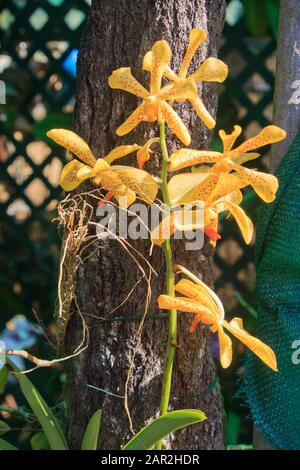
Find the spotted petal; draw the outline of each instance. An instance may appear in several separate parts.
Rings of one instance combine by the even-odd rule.
[[[108,155],[104,157],[104,160],[109,163],[111,163],[116,160],[120,158],[122,158],[137,150],[141,148],[142,147],[136,144],[132,144],[134,145],[125,145],[119,146],[110,151]]]
[[[253,236],[254,229],[253,224],[251,220],[245,213],[243,209],[236,204],[232,203],[228,201],[221,202],[223,203],[216,204],[217,211],[220,212],[228,210],[232,215],[235,219],[240,229],[246,244],[250,243]]]
[[[208,111],[204,105],[202,100],[201,99],[197,94],[196,96],[189,99],[189,100],[192,105],[198,116],[209,129],[210,129],[214,128],[216,123],[215,120]]]
[[[234,167],[238,173],[244,177],[253,188],[258,195],[264,201],[268,203],[272,202],[275,198],[278,187],[278,182],[277,178],[273,175],[246,168],[242,166],[236,165]]]
[[[184,145],[189,145],[191,140],[189,132],[187,128],[179,116],[169,104],[163,101],[162,101],[160,105],[161,114],[172,131]]]
[[[142,121],[144,113],[144,105],[143,103],[137,107],[121,126],[119,126],[116,132],[118,136],[123,136],[129,133],[130,132]]]
[[[223,159],[223,154],[219,152],[204,150],[182,149],[178,149],[171,155],[170,160],[170,170],[175,171],[198,164],[207,163],[214,163],[219,161]]]
[[[206,40],[207,34],[204,30],[195,28],[191,30],[189,38],[189,43],[185,54],[182,63],[178,76],[180,77],[178,78],[185,78],[187,74],[191,61],[195,53],[202,42]]]
[[[201,65],[196,72],[195,72],[189,77],[197,81],[204,81],[223,82],[227,78],[228,72],[228,68],[226,64],[222,61],[216,58],[210,57],[205,60]]]
[[[199,302],[211,310],[212,313],[218,314],[218,309],[208,292],[203,286],[195,284],[195,283],[187,279],[181,279],[175,286],[175,290],[181,294],[185,296],[195,300]]]
[[[242,144],[238,147],[229,153],[230,158],[234,158],[238,156],[260,147],[273,143],[283,140],[286,136],[285,131],[275,125],[271,125],[264,128],[254,137],[249,139]]]
[[[258,339],[250,335],[243,327],[243,321],[239,318],[233,318],[229,323],[224,320],[224,327],[232,334],[242,342],[268,366],[275,371],[277,371],[277,364],[276,357],[272,349],[267,345]]]
[[[233,159],[234,162],[240,165],[241,165],[249,161],[251,161],[260,157],[260,155],[261,154],[252,152],[253,153],[246,153],[239,156]]]
[[[58,144],[65,148],[77,156],[81,160],[85,163],[93,167],[96,161],[96,160],[90,148],[86,142],[78,135],[72,131],[63,129],[53,129],[47,132],[47,136],[53,140]]]
[[[189,80],[185,80],[185,81],[177,85],[176,83],[168,85],[161,89],[161,91],[159,95],[160,99],[167,100],[174,100],[181,101],[193,99],[196,95],[198,90],[195,82]]]
[[[160,295],[158,298],[158,304],[160,309],[172,310],[173,309],[179,310],[185,312],[198,314],[201,318],[201,322],[210,325],[216,321],[215,317],[208,308],[196,301],[185,297],[173,297],[166,295]]]
[[[152,65],[153,55],[152,51],[148,51],[145,55],[143,61],[143,70],[150,72],[151,72]],[[165,68],[163,75],[164,76],[170,80],[173,81],[177,82],[179,80],[177,76],[168,65]]]
[[[91,171],[91,167],[87,166],[80,162],[76,160],[72,160],[72,161],[65,165],[61,173],[60,180],[60,184],[62,188],[66,191],[71,191],[73,190],[80,185],[83,180],[77,176],[78,172],[78,171],[83,168],[87,168]]]
[[[161,86],[161,82],[163,74],[165,70],[171,59],[171,52],[170,48],[168,44],[165,40],[161,40],[154,43],[152,50],[151,76],[150,83],[150,90],[151,94],[157,95],[159,93]]]
[[[235,125],[233,130],[230,134],[226,134],[224,130],[219,130],[219,135],[223,143],[223,151],[225,156],[229,153],[236,140],[240,135],[242,131],[241,127],[237,125]]]
[[[118,89],[126,91],[136,96],[143,98],[148,97],[149,93],[133,76],[131,73],[131,69],[127,67],[123,67],[116,70],[111,74],[108,80],[109,86],[113,89]]]
[[[158,190],[158,185],[150,174],[146,171],[127,166],[121,166],[114,165],[110,169],[118,174],[119,178],[125,185],[127,187],[134,191],[140,198],[149,204],[153,203],[156,197]]]
[[[194,197],[194,190],[210,175],[203,173],[184,173],[173,176],[168,183],[169,196],[171,200],[171,204],[174,205],[182,203],[187,203],[196,200]]]
[[[206,205],[211,205],[214,201],[218,201],[221,198],[235,191],[247,186],[249,184],[247,178],[241,178],[237,175],[232,173],[222,173],[219,177],[218,181],[210,195],[206,201]]]
[[[198,200],[207,201],[207,200],[214,189],[218,181],[219,176],[216,174],[212,173],[207,176],[195,189],[192,196],[194,198],[191,200]],[[187,202],[185,197],[184,203],[185,202]]]

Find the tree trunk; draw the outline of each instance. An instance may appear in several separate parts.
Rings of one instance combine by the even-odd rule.
[[[166,39],[172,47],[172,66],[177,71],[192,28],[201,27],[208,31],[208,37],[194,63],[196,67],[207,56],[216,56],[224,20],[225,6],[224,0],[94,0],[87,21],[78,60],[76,131],[89,143],[96,156],[103,155],[120,143],[146,142],[151,127],[158,134],[157,125],[140,125],[134,132],[121,139],[116,136],[115,130],[136,106],[136,97],[108,88],[108,77],[117,67],[130,66],[135,77],[148,86],[147,73],[141,70],[143,56],[157,39]],[[105,318],[142,316],[145,306],[147,285],[138,267],[116,240],[98,241],[100,249],[95,252],[95,245],[91,250],[91,255],[77,270],[76,298],[78,307],[85,317],[90,333],[88,348],[79,356],[71,360],[68,365],[70,414],[69,425],[69,438],[72,448],[79,448],[85,426],[94,411],[100,407],[103,411],[99,449],[119,449],[131,435],[123,399],[88,387],[89,384],[123,397],[129,365],[136,346],[136,333],[139,323],[135,321],[113,321],[99,322],[95,317]],[[223,449],[223,413],[222,400],[213,361],[210,355],[207,331],[199,331],[192,335],[187,331],[191,316],[181,315],[178,327],[179,346],[176,352],[172,388],[171,409],[196,408],[203,410],[208,418],[204,423],[179,431],[165,444],[168,449]],[[164,264],[162,250],[156,246],[149,257],[150,241],[129,242],[148,259],[158,274],[152,277],[152,297],[140,344],[135,357],[134,368],[128,387],[128,402],[135,432],[157,415],[160,403],[161,385],[167,342],[167,319],[152,319],[158,312],[156,297],[164,290]],[[211,285],[213,281],[212,270],[212,248],[206,243],[201,251],[186,251],[178,240],[175,247],[175,258]],[[193,135],[192,148],[206,148],[211,134],[201,123],[189,106],[180,104],[180,113]],[[83,326],[73,305],[67,335],[67,350],[72,350],[80,341]],[[211,113],[215,116],[217,99],[214,83],[203,86],[203,99]],[[160,166],[158,153],[144,169],[158,175]],[[140,281],[126,302],[115,312],[111,313],[124,299],[135,285]],[[175,140],[170,134],[168,139],[174,149]]]

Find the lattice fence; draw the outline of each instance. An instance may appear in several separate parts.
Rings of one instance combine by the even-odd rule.
[[[0,16],[0,39],[1,47],[0,64],[1,78],[6,84],[7,104],[1,106],[0,117],[0,148],[1,170],[0,195],[1,234],[0,283],[1,307],[3,311],[3,319],[10,316],[12,311],[24,312],[31,307],[45,313],[50,312],[55,290],[55,276],[58,254],[58,238],[55,225],[51,223],[57,201],[61,196],[61,191],[58,185],[63,156],[59,149],[52,150],[49,142],[45,142],[45,131],[52,127],[71,126],[74,103],[74,56],[79,45],[83,23],[89,8],[89,2],[82,0],[70,2],[62,0],[37,1],[7,0]]]
[[[0,16],[0,78],[7,84],[7,104],[0,107],[0,155],[1,165],[0,198],[1,233],[0,238],[0,300],[3,321],[17,311],[27,313],[31,307],[50,315],[55,293],[55,275],[58,257],[58,238],[55,226],[51,222],[57,202],[61,195],[58,183],[63,157],[58,148],[53,149],[45,138],[46,129],[71,125],[74,102],[74,60],[81,36],[83,23],[89,7],[89,0],[68,1],[64,0],[32,1],[19,0],[7,0]],[[221,56],[230,66],[230,75],[221,94],[219,112],[219,126],[228,130],[238,121],[244,129],[244,135],[249,136],[272,119],[272,102],[275,61],[275,41],[270,37],[254,38],[245,36],[242,18],[237,24],[225,27]],[[232,291],[236,290],[251,302],[253,298],[253,246],[245,247],[234,227],[224,221],[225,234],[216,254],[216,268],[217,286],[227,299],[231,298]],[[237,300],[226,302],[229,311],[240,310]]]

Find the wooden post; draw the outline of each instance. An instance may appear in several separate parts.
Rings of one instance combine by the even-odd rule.
[[[283,128],[287,133],[287,138],[273,146],[272,154],[271,167],[272,172],[274,172],[282,159],[287,152],[295,136],[300,128],[300,26],[300,4],[299,0],[281,0],[280,7],[279,36],[277,55],[277,64],[275,88],[274,113],[274,120],[275,124]]]

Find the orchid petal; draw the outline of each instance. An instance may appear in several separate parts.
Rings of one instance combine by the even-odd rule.
[[[216,124],[215,120],[208,111],[204,105],[202,101],[198,95],[194,97],[189,99],[189,100],[192,105],[198,116],[209,129],[210,129],[214,128]]]
[[[161,101],[160,106],[161,113],[167,124],[175,135],[181,140],[184,145],[189,145],[191,140],[189,132],[187,128],[181,119],[178,115],[170,105],[164,101]]]
[[[228,368],[232,361],[232,342],[230,338],[223,330],[222,326],[219,326],[218,330],[218,334],[220,353],[220,361],[223,368]]]
[[[236,174],[230,173],[221,173],[217,182],[213,190],[208,198],[206,202],[208,206],[209,205],[223,197],[235,191],[247,186],[249,184],[247,179],[238,177]]]
[[[91,167],[87,166],[80,162],[76,160],[72,160],[72,161],[65,165],[63,169],[62,170],[60,178],[60,184],[62,188],[66,191],[71,191],[80,185],[83,180],[78,177],[78,171],[83,168],[87,168],[91,171]]]
[[[82,161],[90,166],[94,166],[96,160],[90,148],[86,142],[78,135],[74,132],[69,130],[61,129],[53,129],[47,132],[47,136],[60,145],[68,150],[74,154]]]
[[[193,79],[196,81],[202,81],[223,82],[227,78],[228,72],[228,68],[226,64],[222,61],[216,58],[210,57],[203,62],[196,72],[193,73],[189,78]]]
[[[159,94],[159,98],[163,100],[174,100],[181,101],[193,99],[197,94],[198,90],[195,82],[189,80],[185,80],[181,83],[177,84],[172,84],[168,85],[161,89]]]
[[[242,166],[236,165],[234,167],[237,172],[244,177],[253,188],[260,198],[264,201],[268,203],[272,202],[275,198],[278,187],[278,179],[273,175],[246,168]]]
[[[237,125],[235,125],[233,130],[230,134],[226,134],[224,130],[219,130],[219,135],[223,143],[223,151],[224,155],[227,155],[231,150],[236,140],[240,135],[242,131],[241,127]]]
[[[110,167],[109,163],[104,159],[102,158],[98,158],[96,161],[94,168],[95,173],[97,173],[108,170]]]
[[[148,51],[145,55],[143,61],[143,70],[150,72],[151,72],[152,65],[153,55],[152,51]],[[168,65],[165,68],[163,75],[164,76],[170,80],[175,82],[179,81],[178,77],[177,76]]]
[[[241,165],[249,161],[251,161],[260,157],[260,154],[258,153],[245,153],[233,159],[234,163]]]
[[[234,158],[238,156],[248,152],[254,149],[273,143],[283,140],[286,136],[285,131],[278,127],[274,125],[269,125],[264,128],[255,136],[247,140],[238,147],[229,153],[230,158]]]
[[[251,220],[245,213],[243,209],[237,205],[228,201],[225,201],[216,205],[217,211],[220,212],[228,210],[232,215],[235,219],[240,229],[246,244],[250,243],[253,236],[254,229],[253,224]]]
[[[224,320],[224,327],[233,335],[237,338],[251,350],[255,354],[268,366],[275,371],[277,371],[277,364],[276,357],[272,349],[267,345],[258,339],[249,334],[243,327],[243,321],[239,318],[233,318],[229,323]]]
[[[143,103],[137,107],[121,126],[120,125],[116,132],[118,136],[123,136],[127,134],[133,130],[143,119],[144,111],[144,105]]]
[[[110,170],[116,172],[118,176],[122,182],[125,186],[133,191],[143,200],[149,204],[153,203],[156,197],[158,190],[158,185],[150,174],[146,171],[135,168],[128,166],[119,166],[115,165],[110,168]]]
[[[179,310],[185,312],[198,314],[201,318],[201,322],[209,325],[215,323],[216,321],[215,317],[208,308],[196,301],[185,297],[173,297],[166,295],[160,295],[158,298],[158,304],[160,309],[172,310],[173,309]]]
[[[183,59],[181,67],[178,75],[180,79],[181,78],[185,78],[186,76],[192,59],[201,43],[206,40],[207,34],[204,30],[195,28],[191,30],[189,38],[189,43]]]
[[[193,200],[200,200],[205,201],[207,200],[214,189],[218,181],[219,177],[218,175],[214,174],[209,174],[208,177],[203,180],[195,189],[193,193]]]
[[[195,283],[187,279],[181,279],[175,286],[176,291],[183,295],[199,302],[205,306],[218,316],[218,308],[215,303],[212,299],[210,295],[208,290],[203,286]]]
[[[122,158],[137,150],[141,148],[142,147],[136,144],[132,144],[134,145],[124,145],[118,146],[111,151],[110,150],[109,154],[104,157],[104,160],[109,163],[111,163],[116,160],[120,158]]]
[[[196,199],[192,199],[193,192],[196,187],[205,179],[210,175],[204,174],[183,173],[173,176],[168,183],[168,190],[172,205],[191,202]],[[188,197],[190,194],[191,198]]]
[[[116,70],[111,74],[108,80],[109,86],[113,89],[118,89],[126,91],[136,96],[143,98],[147,97],[150,93],[132,76],[130,67],[124,67]]]
[[[170,170],[175,171],[198,164],[207,163],[214,163],[219,161],[223,159],[223,154],[219,152],[212,151],[206,150],[200,150],[186,149],[182,148],[175,151],[170,157]]]
[[[169,63],[171,59],[171,52],[170,48],[168,44],[165,40],[161,40],[154,43],[152,50],[151,76],[150,83],[150,93],[154,95],[158,94],[160,90],[162,77],[166,67]]]

